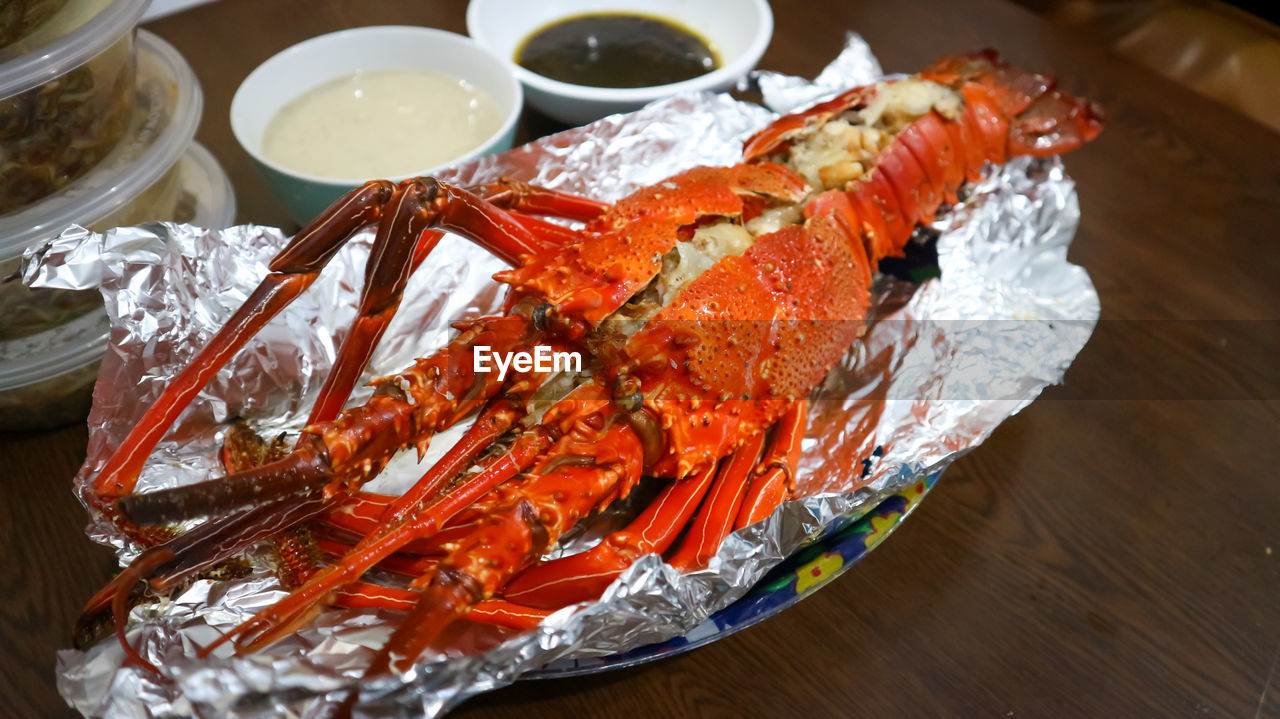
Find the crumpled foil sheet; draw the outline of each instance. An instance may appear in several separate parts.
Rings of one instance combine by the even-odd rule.
[[[560,610],[527,634],[458,622],[447,651],[426,656],[412,671],[361,685],[359,716],[438,716],[464,700],[560,659],[607,655],[683,634],[745,593],[766,571],[810,539],[967,452],[1062,374],[1089,337],[1100,310],[1087,273],[1064,259],[1078,220],[1077,196],[1059,161],[1017,160],[998,170],[938,224],[941,278],[914,285],[881,279],[868,333],[825,382],[813,404],[798,481],[803,498],[786,503],[769,518],[729,537],[708,569],[682,576],[654,556],[644,557],[622,575],[597,602]],[[68,650],[58,656],[58,686],[69,704],[87,715],[115,717],[235,716],[317,716],[352,684],[389,633],[390,612],[328,610],[309,627],[251,657],[194,659],[196,649],[283,595],[268,569],[259,569],[245,580],[196,582],[178,596],[132,610],[128,639],[167,674],[165,680],[123,663],[123,653],[113,637],[84,652]],[[26,257],[25,279],[34,286],[101,289],[111,321],[111,340],[95,391],[88,458],[74,483],[79,493],[165,383],[242,302],[286,238],[276,229],[248,225],[217,232],[182,225],[154,224],[94,234],[75,227]],[[227,418],[247,417],[263,432],[299,428],[353,313],[371,232],[344,248],[308,293],[280,316],[205,389],[153,455],[138,490],[192,483],[219,473],[216,450]],[[673,98],[442,172],[447,181],[470,185],[507,175],[563,190],[611,199],[697,164],[733,164],[745,137],[774,119],[771,111],[721,95],[693,94]],[[408,288],[404,303],[367,375],[388,373],[443,343],[450,320],[495,309],[500,294],[489,278],[500,262],[458,238],[446,237]],[[861,39],[851,36],[848,48],[816,84],[764,73],[757,80],[771,106],[786,111],[825,93],[875,80],[880,69]],[[407,452],[370,489],[396,492],[418,475]],[[116,547],[123,562],[135,552],[99,517],[93,517],[89,536]],[[451,443],[443,436],[434,442],[428,463]]]

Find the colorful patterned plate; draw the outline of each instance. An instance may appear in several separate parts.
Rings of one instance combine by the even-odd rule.
[[[884,500],[869,512],[830,531],[813,543],[801,549],[772,570],[737,602],[714,614],[686,635],[663,642],[640,647],[625,653],[603,657],[556,661],[539,670],[526,674],[521,678],[554,678],[595,673],[628,667],[675,655],[715,641],[770,617],[810,595],[846,571],[889,536],[914,509],[936,483],[940,472],[918,481],[903,491]]]

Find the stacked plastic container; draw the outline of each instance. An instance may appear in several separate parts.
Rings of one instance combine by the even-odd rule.
[[[98,231],[156,220],[185,222],[219,229],[234,222],[234,196],[225,174],[209,152],[193,141],[202,111],[202,93],[190,67],[174,47],[135,26],[150,0],[2,0],[0,11],[0,431],[44,429],[83,420],[107,337],[106,320],[98,293],[28,289],[18,277],[22,252],[77,224]]]

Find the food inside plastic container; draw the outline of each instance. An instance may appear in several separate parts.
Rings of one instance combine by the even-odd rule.
[[[76,422],[86,416],[91,402],[92,389],[108,336],[108,324],[105,314],[92,313],[66,324],[32,336],[0,343],[0,431],[26,431],[46,429]]]
[[[25,37],[11,41],[0,52],[0,213],[14,212],[42,199],[89,171],[108,155],[127,130],[135,82],[135,50],[134,27],[148,0],[71,0],[38,24],[17,21]],[[9,12],[11,4],[34,6],[39,0],[15,3],[5,0],[2,14]],[[47,11],[29,8],[38,15]],[[25,17],[28,10],[16,8]]]
[[[44,22],[60,10],[67,4],[67,0],[6,0],[0,7],[0,48],[5,47],[25,37],[42,26]]]
[[[228,226],[234,222],[235,202],[230,182],[221,167],[207,149],[197,143],[192,143],[185,154],[169,172],[131,202],[103,220],[90,225],[90,229],[101,231],[114,227],[131,226],[150,219],[162,218],[167,221],[192,224],[217,230]]]
[[[99,162],[119,140],[127,124],[130,92],[134,82],[133,38],[130,34],[93,60],[34,88],[0,100],[0,154],[0,212],[9,212],[26,206],[50,194],[86,172]]]
[[[100,312],[82,313],[68,322],[46,326],[38,333],[0,341],[0,431],[28,431],[52,428],[81,421],[87,414],[98,367],[107,339],[105,314]],[[225,227],[234,220],[235,204],[231,186],[226,174],[203,146],[193,142],[176,165],[132,204],[119,210],[125,217],[136,206],[172,208],[174,220],[205,227]],[[102,298],[96,291],[74,292],[54,290],[27,290],[34,295],[53,298],[55,303],[67,304],[72,300],[92,308],[101,308]],[[108,227],[119,225],[108,217],[103,224]]]
[[[149,33],[140,31],[138,45],[139,76],[127,130],[121,142],[96,168],[75,182],[30,208],[0,217],[0,340],[39,332],[99,306],[97,294],[54,290],[30,290],[17,278],[22,252],[76,223],[97,230],[155,220],[194,221],[193,199],[183,197],[183,164],[178,161],[191,149],[202,106],[201,92],[192,71],[175,49]],[[217,176],[223,173],[201,147],[196,164],[212,165]],[[215,213],[210,226],[223,227],[232,220]],[[215,210],[227,204],[223,201],[213,205]]]

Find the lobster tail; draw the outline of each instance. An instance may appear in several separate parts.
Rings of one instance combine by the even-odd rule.
[[[915,77],[856,88],[806,110],[782,118],[746,141],[745,154],[750,161],[767,158],[784,163],[804,176],[819,194],[804,207],[806,217],[832,216],[861,238],[872,267],[885,257],[900,256],[917,223],[930,224],[941,206],[956,203],[963,182],[980,180],[985,164],[997,165],[1016,155],[1044,156],[1070,151],[1095,138],[1102,129],[1101,112],[1091,103],[1059,91],[1053,78],[1021,70],[1001,61],[993,50],[944,58]]]
[[[1003,62],[995,50],[987,49],[979,52],[943,58],[920,73],[921,77],[958,89],[965,94],[966,103],[982,103],[1009,120],[1005,134],[1006,156],[1024,155],[1044,156],[1069,152],[1096,138],[1103,128],[1102,112],[1097,105],[1058,90],[1056,78],[1025,71]]]

